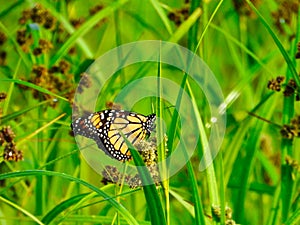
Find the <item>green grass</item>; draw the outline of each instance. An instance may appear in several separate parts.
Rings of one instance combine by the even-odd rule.
[[[5,92],[7,96],[0,103],[0,131],[9,125],[15,134],[13,141],[15,148],[23,152],[23,161],[5,160],[4,155],[8,141],[3,143],[0,136],[0,200],[0,224],[208,224],[223,224],[231,218],[238,224],[291,225],[300,222],[299,140],[300,120],[293,138],[287,139],[281,134],[283,125],[290,125],[299,114],[300,108],[295,96],[300,92],[299,59],[295,58],[300,37],[300,10],[294,11],[276,0],[268,0],[261,4],[256,1],[208,1],[192,0],[188,4],[178,0],[166,1],[143,1],[133,0],[103,1],[103,9],[90,16],[89,11],[97,4],[93,1],[39,1],[40,6],[56,19],[50,30],[45,27],[46,22],[38,24],[29,19],[25,24],[18,23],[24,9],[33,9],[35,1],[3,1],[0,11],[0,31],[7,39],[0,46],[0,93]],[[205,94],[188,74],[162,63],[145,62],[127,66],[114,74],[103,87],[95,104],[98,111],[106,108],[106,102],[114,102],[119,92],[126,90],[126,85],[138,79],[155,76],[157,80],[154,92],[158,94],[141,100],[131,105],[122,105],[126,109],[147,115],[155,112],[160,119],[156,126],[157,140],[164,140],[164,132],[168,135],[167,143],[161,142],[157,149],[159,162],[173,152],[180,141],[182,117],[175,108],[186,107],[183,90],[191,100],[190,113],[195,115],[195,121],[189,121],[198,131],[189,130],[190,140],[199,139],[193,156],[188,160],[190,150],[186,144],[181,159],[188,159],[186,165],[173,176],[159,184],[132,189],[125,184],[103,184],[101,175],[91,168],[79,150],[74,137],[70,136],[74,93],[80,80],[80,76],[96,59],[117,46],[141,40],[158,40],[174,42],[194,52],[204,60],[213,72],[222,90],[226,104],[227,128],[219,153],[205,171],[199,171],[199,165],[208,142],[211,131],[209,127],[211,113]],[[285,77],[279,93],[267,88],[268,82],[280,75]],[[41,39],[51,42],[53,48],[46,50],[40,55],[35,55]],[[33,70],[37,65],[49,70],[55,65],[62,71],[38,75]],[[180,86],[182,92],[163,88],[162,78],[170,80]],[[288,97],[283,94],[291,79],[295,80],[296,91]],[[16,38],[19,30],[26,30],[27,43],[21,46]],[[143,165],[139,155],[132,151],[134,160],[130,164]],[[123,64],[131,53],[119,52],[118,57]],[[148,171],[139,170],[142,180],[149,181],[150,177]],[[162,97],[166,92],[175,98],[175,103],[170,103]],[[74,19],[85,18],[79,27],[74,26]],[[162,166],[162,174],[169,174],[167,163]],[[172,19],[171,13],[179,19],[177,26]],[[1,52],[6,52],[5,61],[1,61]],[[62,63],[67,63],[67,69],[61,70]],[[298,1],[286,1],[290,4],[294,2],[300,9]],[[230,215],[228,207],[233,211]]]

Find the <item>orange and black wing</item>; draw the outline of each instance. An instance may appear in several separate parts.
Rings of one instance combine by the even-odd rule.
[[[131,159],[131,155],[127,145],[121,133],[133,144],[148,137],[154,128],[154,124],[156,116],[153,114],[146,116],[139,114],[122,110],[106,110],[94,113],[93,113],[86,117],[79,118],[72,123],[72,128],[75,135],[77,134],[93,139],[102,150],[110,156],[120,161],[125,161]]]

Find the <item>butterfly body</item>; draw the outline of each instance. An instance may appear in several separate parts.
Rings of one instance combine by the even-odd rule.
[[[93,113],[87,116],[81,117],[72,122],[72,128],[75,135],[81,135],[88,138],[93,139],[97,143],[98,147],[102,149],[105,153],[114,158],[120,161],[125,161],[131,159],[130,151],[122,135],[122,134],[133,144],[148,137],[151,133],[154,128],[154,125],[156,117],[155,114],[148,115],[148,116],[123,110],[105,110]]]

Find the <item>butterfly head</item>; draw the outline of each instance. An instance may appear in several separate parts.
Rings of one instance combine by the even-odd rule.
[[[154,129],[155,131],[155,126],[156,114],[151,114],[147,116],[146,129],[149,135],[150,135],[150,134]]]

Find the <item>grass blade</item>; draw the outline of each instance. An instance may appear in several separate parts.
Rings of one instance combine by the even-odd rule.
[[[298,208],[292,215],[285,223],[285,225],[296,225],[299,221],[300,223],[300,208]]]
[[[200,132],[200,138],[203,151],[203,155],[201,161],[203,161],[207,167],[206,169],[206,173],[208,182],[208,186],[209,194],[211,202],[211,205],[219,205],[219,201],[218,190],[215,173],[213,163],[209,164],[208,166],[206,162],[213,162],[211,158],[208,141],[207,138],[203,122],[197,106],[197,102],[195,98],[192,90],[190,86],[189,82],[187,82],[187,87],[191,96],[191,98],[196,119],[196,123]]]
[[[163,22],[169,34],[172,34],[173,33],[170,22],[163,9],[161,6],[159,1],[155,0],[150,0],[151,3],[158,14]]]
[[[38,224],[43,225],[43,223],[37,218],[26,210],[22,208],[18,205],[6,199],[1,196],[0,197],[0,201],[2,201],[11,206],[14,208],[15,208],[26,215]]]
[[[93,16],[87,21],[77,30],[73,33],[72,34],[69,39],[65,42],[53,57],[52,57],[50,62],[50,66],[55,64],[58,60],[64,56],[64,55],[72,46],[78,39],[84,35],[91,29],[102,19],[113,13],[116,10],[124,5],[129,0],[120,0],[118,1],[113,3],[97,13]]]
[[[27,171],[12,172],[8,173],[0,174],[0,180],[19,177],[26,179],[27,176],[53,176],[60,177],[66,180],[72,181],[84,186],[92,190],[101,196],[105,199],[123,216],[126,221],[130,224],[138,225],[138,223],[132,215],[119,203],[97,187],[83,180],[63,173],[50,171],[42,170],[25,170]]]
[[[174,34],[170,37],[168,41],[177,43],[187,32],[188,34],[189,29],[193,26],[200,16],[202,12],[200,8],[197,8],[189,17],[188,19],[181,24]]]
[[[249,5],[254,12],[255,10],[255,12],[273,39],[275,43],[280,51],[285,60],[290,71],[293,77],[296,82],[298,87],[300,87],[300,79],[297,72],[293,62],[292,61],[290,57],[284,48],[276,34],[273,31],[265,19],[262,15],[256,8],[250,0],[246,0],[246,1]]]
[[[157,125],[157,129],[158,143],[160,143],[157,150],[158,154],[158,161],[163,163],[162,164],[161,171],[162,177],[168,177],[168,173],[167,166],[165,162],[166,156],[165,142],[163,128],[162,120],[163,118],[163,103],[162,98],[163,100],[162,93],[163,92],[161,83],[162,71],[161,58],[159,58],[159,61],[157,67],[157,88],[156,109],[156,113],[158,118],[162,118],[158,121]],[[170,224],[170,208],[169,187],[169,179],[164,179],[162,182],[165,200],[165,212],[167,224]],[[159,57],[161,56],[160,54]]]
[[[29,58],[23,51],[19,45],[16,41],[14,37],[11,33],[4,25],[0,20],[0,29],[4,31],[5,34],[9,37],[9,41],[11,41],[13,45],[16,49],[16,50],[20,56],[20,57],[26,66],[27,68],[31,68],[31,64],[32,64],[30,60],[29,59]]]
[[[0,79],[0,81],[7,82],[13,82],[18,84],[23,85],[30,88],[34,89],[42,93],[48,94],[57,98],[63,100],[67,102],[69,102],[69,100],[48,90],[39,86],[29,82],[17,79],[9,79],[3,78],[5,79]]]
[[[69,20],[64,17],[62,13],[58,12],[53,6],[53,5],[48,3],[48,1],[43,0],[39,2],[52,13],[51,14],[59,21],[69,34],[72,34],[76,31],[70,23]],[[88,58],[92,58],[94,54],[92,52],[89,48],[88,46],[80,36],[77,41],[78,45],[80,46],[82,50]]]
[[[8,14],[13,11],[20,5],[25,1],[23,0],[19,0],[15,2],[14,3],[2,11],[0,13],[0,19],[4,18]]]
[[[41,127],[35,131],[31,133],[26,137],[23,139],[19,141],[18,142],[17,144],[19,145],[25,141],[40,133],[42,131],[54,123],[59,120],[67,114],[65,113],[62,114],[56,118],[52,120],[48,123]]]
[[[205,225],[205,218],[203,210],[202,203],[200,196],[200,194],[198,190],[198,186],[196,177],[193,169],[191,161],[189,160],[186,165],[187,167],[188,172],[190,180],[192,190],[192,194],[194,202],[195,221],[195,224],[200,225]],[[185,153],[186,155],[186,152]]]
[[[34,109],[40,107],[38,106],[44,105],[50,102],[48,99],[47,101],[43,101],[33,106],[20,110],[17,111],[11,114],[1,117],[0,118],[1,122],[4,123],[9,122],[7,121],[12,120],[24,114],[25,113],[30,111]]]
[[[71,198],[64,201],[57,205],[44,216],[41,221],[45,224],[49,224],[52,221],[61,213],[66,209],[80,201],[83,198],[89,194],[87,193],[83,193],[85,194],[81,194],[71,197]]]
[[[122,135],[125,141],[129,148],[133,158],[143,184],[147,184],[143,187],[144,194],[147,202],[148,209],[150,216],[152,224],[163,225],[167,224],[166,223],[166,222],[161,203],[156,187],[152,180],[150,173],[148,169],[145,165],[142,159],[137,150],[135,150],[134,146],[128,141],[124,135]]]
[[[196,51],[197,39],[199,23],[199,21],[198,21],[193,24],[188,33],[188,49],[195,52]],[[192,0],[191,2],[190,11],[189,9],[189,14],[191,14],[199,7],[200,7],[201,0]]]

